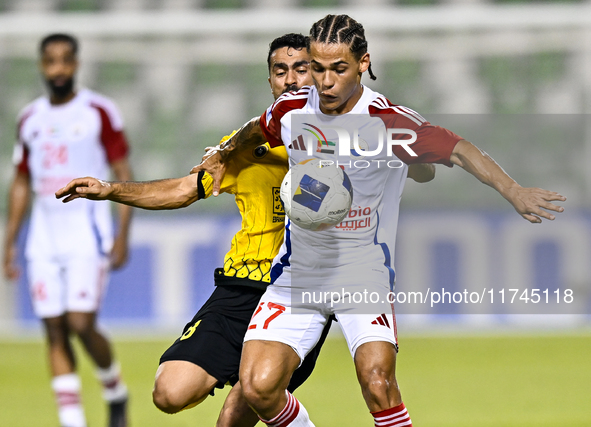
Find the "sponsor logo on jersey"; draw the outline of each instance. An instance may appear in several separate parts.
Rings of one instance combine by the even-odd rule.
[[[345,220],[334,227],[342,231],[354,231],[360,229],[365,229],[371,227],[371,208],[369,207],[362,208],[362,207],[351,208]]]
[[[280,196],[280,187],[272,187],[273,212],[274,215],[277,215],[284,216],[285,214],[283,203]],[[279,218],[280,222],[284,220],[284,218]],[[273,222],[279,222],[274,219]]]

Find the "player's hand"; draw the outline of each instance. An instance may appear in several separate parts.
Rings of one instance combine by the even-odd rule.
[[[3,264],[3,268],[5,277],[9,280],[17,280],[20,275],[20,270],[16,263],[17,249],[16,245],[11,245],[5,249],[4,254]]]
[[[120,269],[122,267],[127,263],[128,257],[128,240],[126,235],[119,234],[115,240],[111,252],[110,256],[110,260],[111,268],[114,270]]]
[[[543,218],[550,220],[554,220],[556,215],[546,211],[563,212],[564,208],[550,202],[557,201],[565,202],[566,198],[558,193],[551,191],[538,188],[530,188],[516,187],[510,190],[507,198],[521,216],[532,223],[541,223]]]
[[[204,156],[201,163],[191,169],[190,173],[193,174],[203,171],[207,172],[212,177],[213,183],[212,194],[218,197],[221,186],[221,183],[225,173],[226,167],[222,160],[221,156],[217,150],[209,150]]]
[[[55,192],[56,198],[60,199],[64,197],[63,202],[66,203],[78,198],[85,198],[93,200],[105,200],[110,194],[112,190],[111,185],[107,182],[90,177],[83,178],[78,178],[71,181],[64,187]]]

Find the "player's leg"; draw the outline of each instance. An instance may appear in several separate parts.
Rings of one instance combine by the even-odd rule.
[[[336,314],[354,359],[357,375],[365,401],[374,418],[376,426],[385,427],[413,426],[402,400],[395,373],[396,364],[397,346],[395,331],[395,320],[392,313],[382,313],[380,314]]]
[[[197,405],[213,392],[214,387],[223,387],[226,383],[235,384],[238,380],[238,372],[243,341],[250,319],[264,291],[247,286],[225,285],[218,285],[206,303],[185,327],[182,334],[162,356],[156,377],[153,395],[154,404],[166,413],[173,413]]]
[[[108,276],[108,261],[103,257],[89,255],[69,258],[65,272],[67,286],[67,317],[69,329],[78,336],[85,349],[97,367],[96,375],[102,386],[102,395],[109,408],[109,427],[123,427],[127,425],[126,409],[128,397],[128,390],[122,379],[120,366],[113,356],[112,345],[103,332],[99,330],[96,319],[103,293],[105,289]]]
[[[259,420],[258,417],[249,406],[242,393],[242,387],[239,381],[232,389],[225,401],[217,421],[216,427],[254,427]],[[315,366],[318,356],[330,329],[334,317],[331,316],[324,328],[317,344],[307,355],[301,364],[292,375],[289,383],[286,389],[292,394],[298,387],[304,383],[311,374]]]
[[[78,336],[84,347],[96,365],[102,369],[106,369],[110,367],[112,363],[112,353],[111,344],[104,335],[97,329],[95,312],[68,312],[66,316],[69,329]]]
[[[76,364],[75,357],[70,340],[70,332],[67,324],[66,315],[42,319],[47,340],[48,354],[52,376],[62,375],[71,373],[76,370]]]
[[[36,315],[42,319],[46,337],[50,370],[52,375],[51,385],[54,392],[58,408],[58,417],[62,426],[85,427],[86,423],[80,395],[81,391],[81,381],[75,371],[76,363],[70,340],[70,331],[67,324],[64,301],[65,287],[60,274],[60,267],[57,263],[36,259],[29,259],[27,265],[33,307]]]
[[[249,406],[243,395],[241,383],[239,382],[232,387],[232,389],[226,398],[217,420],[216,427],[254,427],[259,422],[259,418],[253,410]]]
[[[291,314],[291,293],[289,288],[281,288],[271,285],[264,294],[250,322],[245,338],[240,368],[240,379],[245,399],[266,424],[279,427],[296,426],[313,426],[304,407],[287,389],[290,378],[297,367],[318,341],[327,320],[326,316],[312,309],[300,314]]]
[[[248,403],[263,420],[270,420],[277,416],[286,405],[288,400],[286,390],[291,376],[299,365],[301,360],[292,347],[283,343],[274,341],[251,340],[244,343],[241,364],[240,374],[243,390],[243,394]]]

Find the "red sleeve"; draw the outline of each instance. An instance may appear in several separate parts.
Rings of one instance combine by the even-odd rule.
[[[303,108],[306,104],[308,99],[309,90],[309,86],[305,86],[297,92],[289,92],[282,95],[276,100],[274,104],[267,109],[260,118],[260,125],[264,135],[272,148],[283,145],[281,134],[282,128],[281,123],[281,119],[290,111]]]
[[[31,113],[29,113],[24,115],[19,121],[17,128],[16,136],[18,144],[15,148],[15,154],[17,149],[19,151],[19,145],[21,150],[17,157],[17,155],[13,154],[13,161],[15,161],[18,172],[28,175],[30,174],[29,165],[28,167],[29,150],[21,135],[24,123]]]
[[[273,116],[272,111],[273,105],[261,115],[260,122],[260,126],[265,137],[271,147],[272,148],[283,145],[281,138],[281,127],[280,120],[278,120]]]
[[[462,140],[463,138],[449,130],[439,126],[432,125],[417,113],[405,107],[391,105],[386,108],[381,108],[371,104],[369,108],[370,115],[380,117],[384,122],[387,128],[409,129],[415,132],[417,136],[416,141],[409,146],[417,156],[413,156],[402,146],[393,146],[393,153],[402,161],[407,164],[420,163],[436,163],[443,164],[449,167],[453,166],[450,159],[453,150],[458,141]],[[393,134],[391,138],[400,140],[409,139],[409,134]]]
[[[22,151],[23,149],[22,156],[20,161],[16,166],[18,172],[28,175],[30,174],[28,163],[29,152],[28,147],[24,144],[22,144]]]
[[[98,110],[101,121],[101,142],[105,150],[107,158],[110,164],[116,161],[128,157],[129,149],[125,135],[123,130],[114,130],[111,119],[105,109],[101,106],[94,104],[92,106]]]

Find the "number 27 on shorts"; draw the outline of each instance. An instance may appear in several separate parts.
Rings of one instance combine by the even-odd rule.
[[[261,329],[267,329],[271,321],[276,318],[286,310],[285,306],[271,302],[260,302],[255,312],[252,317],[248,330],[256,329],[262,320],[265,319]]]

